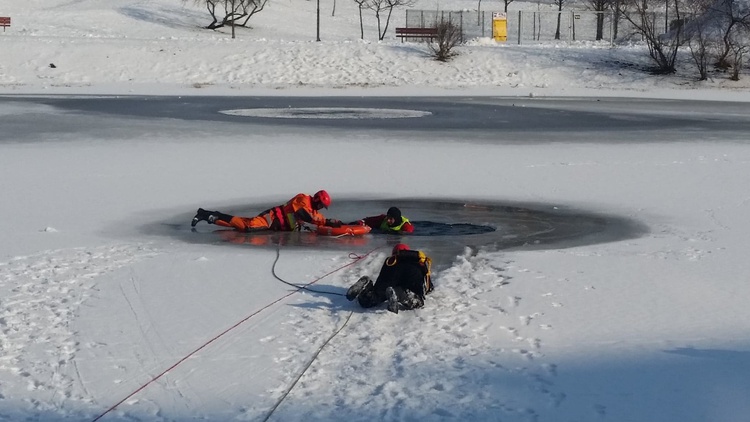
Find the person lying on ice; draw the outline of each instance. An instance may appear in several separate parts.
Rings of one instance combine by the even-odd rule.
[[[413,233],[414,227],[408,219],[402,216],[400,209],[396,207],[390,207],[386,214],[368,217],[347,224],[354,225],[366,225],[374,229],[388,233]]]
[[[266,210],[254,217],[245,217],[235,216],[216,211],[210,211],[199,208],[190,225],[195,227],[199,221],[203,221],[225,227],[231,227],[244,232],[260,230],[293,231],[304,223],[308,223],[318,226],[324,225],[338,227],[342,225],[341,221],[334,219],[327,219],[318,210],[329,207],[331,203],[331,198],[325,190],[320,190],[312,196],[302,193],[298,194],[286,203]]]
[[[409,249],[408,245],[398,244],[392,249],[392,255],[386,259],[375,282],[369,276],[363,276],[347,290],[346,297],[350,302],[356,299],[363,308],[374,307],[386,301],[388,302],[387,308],[390,312],[397,313],[400,309],[405,310],[417,309],[424,306],[425,295],[433,290],[430,271],[431,261],[423,252]]]

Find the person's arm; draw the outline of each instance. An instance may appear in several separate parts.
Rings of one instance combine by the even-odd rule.
[[[414,231],[414,226],[410,223],[412,222],[405,222],[407,223],[403,224],[400,231],[406,233],[413,233]]]
[[[312,200],[309,195],[299,194],[290,201],[294,210],[294,216],[297,221],[312,224],[318,226],[327,224],[325,216],[312,208]]]
[[[323,214],[313,210],[311,211],[301,208],[295,212],[295,216],[298,221],[302,221],[311,224],[319,226],[322,225],[329,225],[326,223],[333,221],[325,218]]]
[[[343,224],[340,220],[336,219],[325,219],[325,226],[334,227],[341,227]]]
[[[378,228],[387,215],[384,214],[380,214],[382,215],[366,217],[360,220],[355,221],[347,224],[354,225],[366,225],[373,228]]]

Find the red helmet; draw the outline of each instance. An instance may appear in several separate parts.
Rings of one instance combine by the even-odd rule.
[[[320,190],[314,194],[313,199],[314,204],[316,209],[325,208],[327,209],[331,203],[331,199],[329,194],[324,190]]]
[[[401,243],[394,245],[392,252],[392,255],[396,255],[399,251],[405,250],[409,250],[409,246],[405,244]]]

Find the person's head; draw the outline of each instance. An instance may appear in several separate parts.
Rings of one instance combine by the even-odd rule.
[[[390,207],[387,212],[386,219],[388,226],[395,226],[401,223],[402,219],[402,215],[400,209],[396,207]]]
[[[328,208],[331,203],[331,199],[329,194],[324,190],[320,190],[313,195],[312,205],[315,210],[319,210],[323,208]]]
[[[392,252],[392,255],[394,255],[398,254],[399,251],[405,250],[409,250],[409,246],[405,244],[401,243],[394,245]]]

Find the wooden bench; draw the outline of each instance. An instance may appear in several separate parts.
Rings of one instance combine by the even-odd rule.
[[[5,28],[11,26],[11,18],[9,17],[0,17],[0,26],[4,27],[3,28],[4,33],[5,32]]]
[[[408,28],[396,28],[396,36],[401,38],[402,42],[407,38],[429,39],[430,41],[437,36],[437,28]]]

